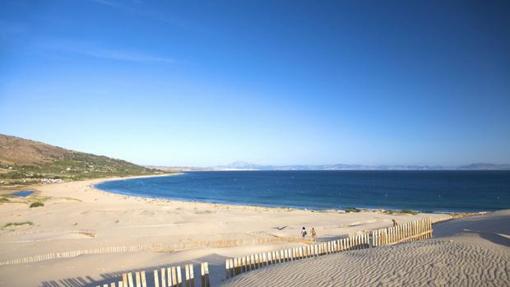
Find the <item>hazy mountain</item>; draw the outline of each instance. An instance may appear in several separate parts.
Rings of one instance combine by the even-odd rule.
[[[458,169],[465,170],[510,170],[510,164],[501,164],[481,163],[474,163],[472,164],[466,165],[458,167]]]
[[[425,165],[371,165],[349,164],[310,165],[262,165],[251,163],[238,161],[227,165],[218,166],[210,168],[210,170],[510,170],[510,164],[500,164],[478,163],[468,165],[458,166]]]

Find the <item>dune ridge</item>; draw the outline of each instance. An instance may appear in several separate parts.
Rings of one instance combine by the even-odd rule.
[[[370,249],[350,251],[276,265],[240,275],[226,282],[223,286],[510,286],[510,241],[507,236],[510,232],[510,211],[506,210],[485,215],[445,222],[436,226],[436,238],[428,240]]]

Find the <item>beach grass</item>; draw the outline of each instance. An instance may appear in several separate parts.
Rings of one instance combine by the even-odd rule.
[[[32,226],[33,224],[33,222],[29,221],[24,221],[22,222],[10,222],[5,224],[2,228],[14,227],[18,226],[27,225]]]
[[[347,207],[349,208],[345,208],[345,212],[348,213],[355,212],[353,213],[361,212],[361,210],[357,208],[353,207]]]
[[[412,210],[408,209],[403,209],[401,210],[384,210],[383,213],[388,214],[407,214],[416,215],[420,213],[417,211]]]
[[[31,208],[40,207],[44,206],[44,203],[39,201],[38,201],[31,203],[29,207]]]

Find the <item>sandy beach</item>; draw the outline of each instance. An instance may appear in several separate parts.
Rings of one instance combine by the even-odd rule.
[[[187,262],[208,261],[211,265],[212,283],[219,284],[224,274],[224,261],[226,257],[239,256],[256,252],[272,250],[304,243],[298,239],[301,226],[315,227],[320,241],[392,225],[391,219],[404,222],[427,216],[438,222],[452,217],[445,214],[385,214],[379,211],[364,211],[357,213],[344,213],[336,211],[314,211],[284,208],[272,208],[201,203],[141,198],[108,193],[95,189],[93,185],[106,179],[34,186],[35,194],[27,198],[20,198],[0,205],[0,262],[0,286],[82,286],[104,281],[124,271],[139,269],[149,270],[155,267]],[[12,264],[16,259],[66,251],[86,250],[93,254],[21,264]],[[29,202],[36,199],[43,201],[44,207],[29,208]],[[111,249],[121,247],[133,248],[131,252],[109,253]],[[31,222],[27,224],[5,226],[11,223],[18,223]]]
[[[234,277],[224,286],[510,286],[510,209],[485,215],[449,221],[435,226],[434,239],[425,240],[398,245],[351,251],[285,263],[254,271]]]

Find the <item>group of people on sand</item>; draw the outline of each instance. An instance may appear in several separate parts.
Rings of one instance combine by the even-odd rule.
[[[313,226],[311,229],[311,236],[313,241],[316,241],[316,237],[317,235],[315,230]],[[301,233],[302,239],[306,239],[307,233],[307,231],[305,227],[302,227]]]

